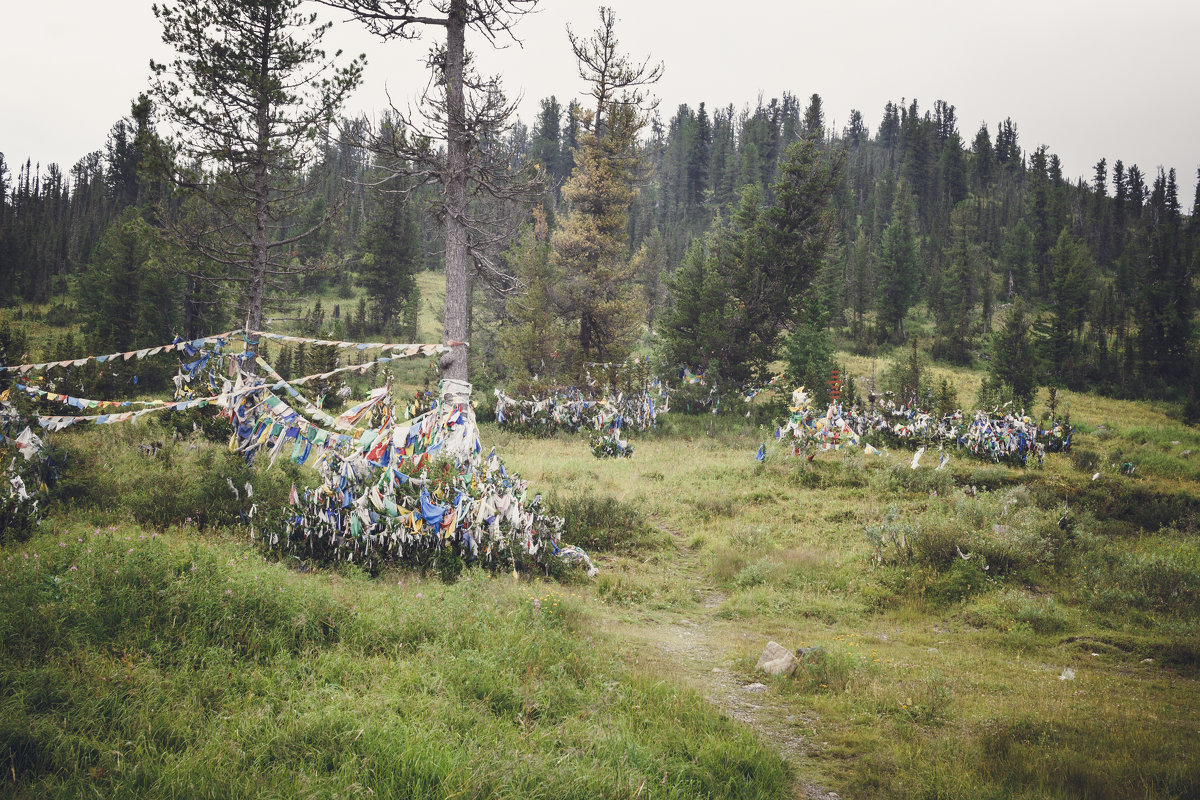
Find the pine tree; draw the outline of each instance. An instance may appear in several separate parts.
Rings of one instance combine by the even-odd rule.
[[[629,208],[636,194],[634,184],[642,165],[637,136],[646,123],[645,111],[651,104],[644,88],[658,81],[663,65],[638,64],[622,53],[615,32],[616,17],[611,9],[600,8],[600,27],[586,40],[568,31],[581,76],[587,81],[596,109],[583,111],[582,122],[587,131],[581,137],[574,171],[562,190],[569,212],[561,228],[551,238],[554,262],[564,278],[557,295],[559,308],[576,328],[579,360],[620,361],[627,358],[645,316],[628,251]]]
[[[912,227],[912,205],[902,183],[897,186],[896,212],[891,221],[884,230],[879,250],[878,267],[878,308],[880,323],[895,341],[905,340],[904,318],[915,299],[918,279],[916,245]]]
[[[437,216],[443,227],[446,288],[443,310],[443,342],[467,342],[470,335],[475,276],[495,288],[509,288],[511,277],[497,271],[496,252],[508,239],[507,231],[497,224],[491,208],[470,202],[477,192],[499,200],[526,201],[544,190],[535,175],[514,173],[509,152],[497,143],[514,109],[504,93],[498,77],[484,78],[475,71],[466,43],[468,29],[494,44],[498,38],[513,37],[513,27],[535,3],[517,0],[322,0],[323,4],[348,11],[383,40],[414,38],[431,29],[446,38],[435,44],[428,62],[435,74],[421,100],[422,121],[401,117],[392,134],[370,142],[371,149],[392,158],[399,173],[439,182],[442,188]],[[454,347],[439,360],[446,377],[462,382],[469,378],[466,348]],[[409,135],[419,129],[424,135]]]
[[[574,172],[562,190],[569,212],[561,227],[552,236],[553,260],[563,279],[556,292],[556,303],[575,328],[578,345],[577,357],[583,362],[625,360],[640,329],[644,314],[632,264],[629,257],[627,232],[628,210],[634,196],[633,181],[637,125],[632,111],[616,104],[607,110],[607,130],[601,138],[591,131],[582,136]]]
[[[180,218],[165,204],[162,213],[182,240],[240,273],[227,278],[242,287],[235,297],[244,305],[247,329],[262,330],[264,306],[273,277],[299,269],[287,259],[286,251],[315,230],[290,231],[283,222],[307,189],[299,179],[315,155],[312,143],[317,129],[328,123],[361,79],[361,60],[337,69],[320,48],[329,24],[317,25],[315,16],[298,13],[299,0],[202,0],[177,6],[156,5],[153,12],[163,25],[163,41],[178,53],[170,63],[150,64],[155,75],[153,90],[159,108],[180,131],[174,143],[184,163],[169,165],[177,184],[213,210],[203,225],[192,227],[198,217]]]
[[[819,408],[829,401],[829,378],[835,366],[833,342],[829,329],[829,314],[817,293],[810,292],[803,303],[800,320],[785,342],[784,354],[787,365],[787,377],[790,384],[806,386]]]
[[[362,245],[363,254],[359,272],[359,283],[366,290],[369,301],[369,316],[360,316],[360,322],[368,322],[366,329],[374,333],[392,326],[402,312],[404,301],[415,289],[415,275],[419,269],[420,243],[416,222],[406,194],[396,191],[384,192],[375,213],[364,229]]]

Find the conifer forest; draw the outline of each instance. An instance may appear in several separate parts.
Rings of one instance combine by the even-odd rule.
[[[581,6],[553,46],[571,52],[578,93],[557,97],[486,74],[475,56],[519,41],[539,0],[171,0],[148,7],[162,39],[141,91],[113,110],[109,134],[69,168],[5,148],[20,119],[0,120],[0,760],[0,794],[13,797],[840,798],[1189,798],[1200,790],[1200,250],[1200,162],[1150,167],[1113,151],[1078,175],[1002,107],[985,121],[961,119],[953,97],[896,97],[877,108],[827,108],[816,74],[771,97],[746,73],[744,100],[665,96],[671,62],[626,44],[637,15]],[[343,25],[412,55],[420,96],[365,115],[353,103],[373,64],[330,44]]]

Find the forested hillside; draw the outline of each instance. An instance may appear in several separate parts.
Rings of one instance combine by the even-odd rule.
[[[671,348],[672,324],[681,329],[689,291],[703,293],[704,259],[734,261],[750,273],[771,259],[715,254],[713,242],[754,224],[744,213],[776,204],[789,144],[809,142],[808,160],[829,172],[831,234],[808,300],[781,298],[796,308],[779,319],[781,337],[817,320],[854,352],[868,354],[908,341],[910,311],[928,312],[927,344],[936,358],[961,365],[992,363],[993,336],[1020,306],[1016,331],[1029,380],[1125,397],[1171,399],[1197,413],[1196,279],[1200,253],[1200,193],[1188,204],[1174,169],[1150,173],[1117,157],[1097,163],[1088,180],[1070,179],[1049,145],[1023,142],[1013,119],[963,133],[953,105],[939,100],[927,111],[915,101],[888,103],[875,127],[856,109],[840,131],[829,128],[819,94],[806,101],[787,95],[741,108],[680,105],[666,120],[657,112],[627,145],[630,162],[626,241],[615,244],[627,266],[609,279],[626,285],[614,302],[646,323],[627,327],[625,348],[592,347],[608,356],[647,345],[699,369],[721,369],[720,346]],[[182,203],[149,167],[162,153],[152,104],[143,97],[113,127],[105,144],[69,168],[0,161],[0,293],[7,305],[25,301],[75,309],[82,323],[79,347],[122,348],[156,341],[169,334],[201,335],[237,317],[234,304],[214,292],[223,268],[179,247],[162,229],[162,208]],[[290,260],[314,271],[290,277],[276,303],[278,316],[295,320],[299,296],[337,286],[366,288],[368,298],[323,323],[347,336],[412,330],[419,298],[412,297],[414,272],[440,268],[439,229],[428,189],[379,182],[390,173],[353,142],[392,123],[359,119],[327,131],[314,164],[299,180],[316,191],[288,222],[299,231],[330,215],[332,222],[291,248]],[[547,243],[565,222],[571,203],[564,197],[590,125],[580,104],[549,97],[531,128],[519,122],[489,146],[507,153],[515,170],[531,162],[542,167],[546,192],[540,208],[503,208],[509,218],[530,220],[526,236],[503,255],[515,292],[476,311],[473,355],[499,379],[547,359],[516,332],[535,306],[559,327],[563,342],[542,338],[545,353],[563,351],[562,372],[578,365],[567,354],[582,311],[549,286],[571,277]],[[782,340],[758,356],[765,364],[780,356]],[[734,324],[713,334],[728,340],[746,332]]]

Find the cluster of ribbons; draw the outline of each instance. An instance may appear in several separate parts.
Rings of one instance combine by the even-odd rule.
[[[9,402],[11,389],[0,392],[0,443],[15,447],[27,461],[40,453],[44,445],[40,438],[35,435],[18,409]]]
[[[617,431],[623,428],[639,431],[649,430],[656,426],[658,414],[667,412],[669,408],[668,394],[662,384],[656,379],[647,383],[643,390],[607,396],[595,400],[577,388],[563,388],[548,394],[544,398],[522,399],[511,397],[499,389],[495,389],[496,405],[496,421],[501,427],[535,435],[551,436],[560,431],[576,432],[583,429]]]
[[[345,559],[416,560],[447,549],[463,557],[515,568],[520,555],[544,564],[550,557],[583,564],[592,575],[595,570],[585,552],[560,541],[563,519],[549,514],[538,497],[527,500],[527,483],[506,470],[494,451],[482,458],[475,415],[465,395],[444,387],[432,410],[403,423],[385,413],[377,428],[369,429],[356,439],[346,435],[326,450],[316,466],[323,482],[316,488],[292,494],[293,509],[280,529],[269,532],[270,546]],[[267,413],[269,417],[287,416],[287,410],[272,407]]]
[[[589,439],[593,456],[600,458],[632,458],[635,449],[627,440],[621,439],[619,427],[605,432],[594,432],[590,434]]]
[[[1031,459],[1040,466],[1046,452],[1069,451],[1073,429],[1057,422],[1044,431],[1027,416],[980,410],[969,416],[960,411],[940,416],[886,399],[863,408],[831,402],[822,414],[814,408],[810,397],[801,386],[792,394],[790,421],[775,431],[775,437],[795,455],[805,455],[811,460],[815,453],[860,446],[867,454],[879,454],[881,446],[907,447],[918,451],[913,460],[914,469],[926,448],[934,446],[943,451],[937,467],[943,469],[949,457],[944,450],[954,449],[981,460],[1020,466],[1027,466]],[[760,447],[760,460],[766,451]]]

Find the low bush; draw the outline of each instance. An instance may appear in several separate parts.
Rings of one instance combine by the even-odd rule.
[[[893,507],[888,509],[879,523],[865,527],[864,532],[874,551],[874,563],[887,568],[877,578],[883,591],[873,598],[875,606],[882,607],[894,596],[910,596],[937,603],[964,601],[997,581],[1011,577],[1035,583],[1060,566],[1073,530],[1069,518],[1036,507],[1028,490],[1021,487],[1000,493],[956,494],[940,509],[931,509],[917,522],[911,521]]]
[[[803,649],[794,673],[795,687],[801,691],[814,694],[836,694],[846,691],[856,680],[860,680],[869,673],[869,665],[866,658],[845,648],[817,646]]]
[[[548,506],[555,514],[565,518],[563,540],[591,552],[629,552],[665,546],[670,542],[669,536],[653,529],[639,509],[631,503],[609,496],[600,496],[588,490],[580,494],[566,496],[555,494],[550,496]]]
[[[1119,612],[1123,608],[1153,610],[1185,618],[1200,613],[1200,546],[1193,540],[1176,535],[1150,538],[1131,549],[1128,543],[1091,541],[1087,547],[1082,548],[1073,565],[1079,589],[1090,604],[1101,611]]]

